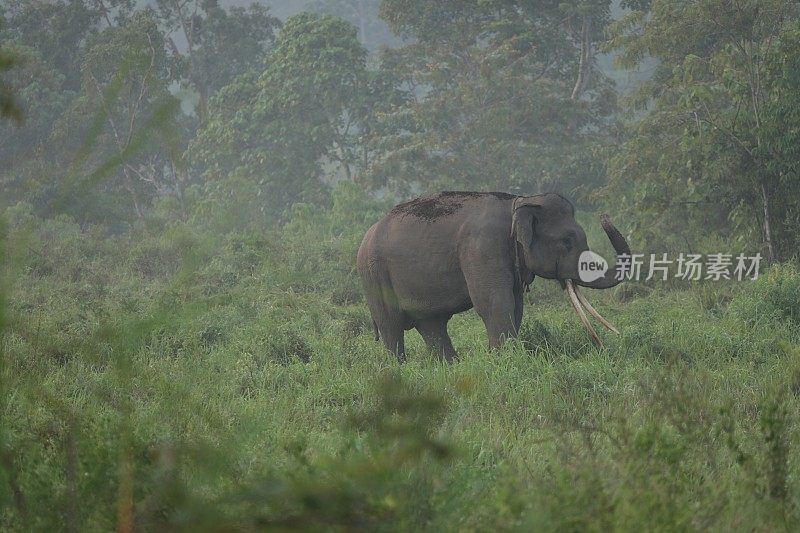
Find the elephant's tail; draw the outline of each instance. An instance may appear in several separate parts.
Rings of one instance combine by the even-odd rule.
[[[376,323],[374,319],[372,321],[373,326],[374,336],[375,341],[379,341],[380,339],[379,331]]]

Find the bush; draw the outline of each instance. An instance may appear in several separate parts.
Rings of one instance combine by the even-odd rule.
[[[769,270],[757,280],[743,282],[743,287],[733,298],[729,306],[731,314],[751,324],[763,324],[776,320],[787,320],[795,325],[800,325],[800,273],[797,266],[792,263],[772,265]]]

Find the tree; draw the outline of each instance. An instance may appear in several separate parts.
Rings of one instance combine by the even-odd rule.
[[[452,1],[421,3],[404,0],[385,0],[380,11],[393,30],[411,43],[398,50],[385,51],[382,58],[385,66],[396,70],[409,92],[409,105],[395,116],[404,116],[405,130],[397,132],[375,174],[379,183],[395,183],[395,187],[431,190],[445,187],[510,190],[560,190],[587,199],[586,190],[604,181],[604,169],[598,157],[610,129],[615,97],[610,82],[595,66],[594,53],[608,19],[609,2],[514,1],[501,3]]]
[[[80,91],[62,118],[56,123],[51,140],[58,147],[62,163],[71,170],[59,193],[69,195],[69,200],[57,199],[62,206],[76,204],[80,218],[95,216],[127,219],[131,215],[142,217],[149,200],[157,193],[163,194],[178,187],[183,178],[179,171],[180,148],[175,145],[175,118],[179,103],[170,92],[169,60],[166,54],[163,35],[149,11],[136,11],[118,27],[109,27],[88,43],[81,67],[82,79]],[[74,184],[69,181],[78,174],[99,177],[98,187],[107,196],[87,210],[83,188],[69,190]]]
[[[43,59],[38,51],[27,46],[10,45],[3,47],[2,53],[12,58],[14,67],[3,78],[3,85],[8,94],[13,95],[11,116],[18,119],[14,122],[0,121],[0,197],[5,206],[23,199],[41,208],[45,199],[54,186],[51,173],[54,169],[47,163],[48,155],[52,150],[47,150],[46,145],[51,133],[54,121],[63,114],[74,96],[74,92],[64,88],[65,77]]]
[[[79,132],[86,133],[86,116],[76,117],[63,136],[53,135],[58,122],[64,123],[65,114],[76,106],[84,84],[82,72],[88,44],[96,41],[103,28],[112,29],[129,19],[134,3],[130,0],[48,0],[33,2],[18,0],[3,0],[0,15],[7,21],[0,29],[0,38],[5,50],[12,53],[19,65],[4,78],[15,95],[18,108],[26,120],[12,131],[10,124],[0,124],[0,184],[4,204],[24,200],[30,202],[40,211],[46,211],[56,199],[65,179],[64,174],[72,156],[66,149],[75,149]],[[85,111],[92,114],[96,109],[86,107]],[[70,141],[62,145],[60,139]]]
[[[645,234],[685,234],[691,224],[732,237],[750,238],[756,226],[768,258],[778,261],[793,229],[778,221],[797,214],[795,195],[786,193],[788,175],[796,176],[796,168],[774,141],[779,134],[774,121],[796,116],[790,113],[779,118],[774,111],[780,107],[778,94],[787,87],[780,67],[776,69],[773,63],[785,61],[789,33],[797,26],[797,3],[781,0],[729,2],[725,0],[652,0],[647,11],[634,11],[615,26],[611,46],[620,49],[622,65],[635,66],[649,55],[660,61],[652,79],[643,86],[632,102],[634,108],[651,110],[632,126],[632,136],[613,163],[613,181],[609,191],[616,199],[624,195],[631,209],[641,212],[670,212],[671,217],[655,217],[645,223],[640,216],[638,230]]]
[[[274,41],[274,32],[280,25],[279,20],[270,15],[268,9],[258,4],[251,4],[249,8],[233,7],[227,10],[220,7],[218,0],[157,0],[156,5],[160,20],[167,32],[167,44],[174,58],[180,58],[180,68],[178,74],[184,86],[196,92],[198,99],[197,112],[202,123],[205,119],[208,98],[223,86],[232,82],[235,77],[261,65]],[[176,33],[185,44],[184,51],[180,50],[175,38]]]
[[[356,148],[372,104],[381,99],[377,94],[388,86],[377,76],[371,76],[366,69],[366,51],[356,38],[356,28],[337,18],[304,12],[288,20],[280,33],[263,72],[253,72],[239,77],[210,100],[208,122],[189,147],[192,159],[205,176],[210,188],[220,194],[232,193],[228,178],[254,185],[267,218],[276,219],[292,203],[299,200],[323,201],[327,186],[320,180],[326,167],[335,176],[337,168],[344,177],[354,179],[354,171],[363,155]]]
[[[64,111],[71,97],[75,93],[64,88],[64,76],[43,59],[38,51],[29,47],[17,45],[8,45],[3,48],[2,54],[9,59],[9,66],[13,67],[4,77],[4,85],[15,94],[14,105],[18,118],[25,118],[24,122],[14,129],[14,134],[0,125],[0,163],[7,168],[33,155],[43,141],[50,133],[53,121]]]
[[[5,29],[0,34],[0,38],[37,50],[42,57],[65,77],[65,89],[75,90],[81,85],[80,68],[83,48],[87,40],[99,30],[102,25],[112,26],[129,15],[134,4],[133,0],[48,0],[33,2],[26,0],[3,0],[3,8],[7,22]]]
[[[13,92],[8,82],[2,76],[0,79],[0,118],[7,117],[15,119],[17,122],[21,121],[22,115],[16,103]],[[14,67],[18,65],[19,61],[10,51],[0,48],[0,77],[5,72],[10,70]]]

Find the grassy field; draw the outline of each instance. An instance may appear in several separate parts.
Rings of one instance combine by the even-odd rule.
[[[350,260],[361,229],[342,234],[329,227],[313,252],[300,252],[306,226],[290,222],[283,236],[229,236],[210,243],[188,229],[145,228],[130,237],[100,237],[63,219],[36,221],[12,212],[7,269],[7,314],[2,346],[2,461],[0,529],[17,530],[185,529],[190,530],[332,529],[395,530],[674,530],[765,531],[798,529],[798,396],[800,386],[800,274],[791,264],[777,265],[756,282],[701,285],[662,289],[634,285],[588,295],[623,334],[605,337],[606,349],[593,348],[564,296],[552,282],[537,280],[528,298],[522,335],[497,352],[487,350],[484,327],[473,311],[454,318],[450,330],[462,361],[447,367],[430,356],[416,332],[408,332],[409,361],[400,367],[373,339],[368,313],[359,298]]]

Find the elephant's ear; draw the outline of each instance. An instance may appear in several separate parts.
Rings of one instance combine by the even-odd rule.
[[[534,234],[534,225],[536,221],[536,211],[542,207],[541,197],[534,196],[532,197],[521,197],[514,200],[513,205],[512,224],[511,235],[518,242],[527,248],[531,246]]]

